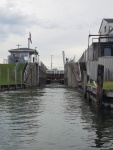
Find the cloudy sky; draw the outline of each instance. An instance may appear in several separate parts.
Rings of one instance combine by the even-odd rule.
[[[98,34],[99,27],[103,18],[113,18],[113,0],[17,0],[0,0],[0,61],[3,62],[2,60],[7,58],[9,54],[8,50],[18,47],[15,45],[20,44],[22,48],[28,46],[27,38],[28,40],[29,32],[30,30],[32,37],[32,45],[29,47],[33,48],[37,47],[37,49],[40,55],[40,60],[49,68],[51,64],[51,55],[53,55],[52,59],[53,67],[63,67],[62,51],[66,51],[65,52],[66,57],[71,59],[75,56],[76,60],[78,60],[87,47],[89,30],[91,34]]]

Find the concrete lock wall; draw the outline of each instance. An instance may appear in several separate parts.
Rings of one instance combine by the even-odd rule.
[[[79,79],[77,78],[79,78],[78,69],[79,69],[77,63],[75,63],[71,62],[73,63],[68,63],[67,68],[67,85],[70,87],[77,87],[77,84]]]
[[[25,81],[26,87],[35,86],[39,85],[38,84],[38,64],[34,63],[29,63],[27,67],[28,67],[28,68]]]
[[[64,67],[64,85],[68,86],[66,85],[68,85],[68,80],[67,76],[68,72],[68,63],[66,63]]]
[[[43,70],[40,66],[39,69],[39,84],[42,85],[46,84],[47,75],[45,71],[46,70]]]
[[[111,81],[113,81],[113,66],[112,68],[113,64],[113,57],[109,56],[104,56],[106,57],[101,57],[97,60],[99,61],[88,61],[86,62],[87,70],[87,74],[90,75],[90,79],[95,80],[97,80],[97,70],[98,64],[100,64],[104,66],[104,81],[108,81],[106,80]]]
[[[46,72],[42,66],[38,66],[38,64],[36,63],[30,63],[28,64],[27,64],[25,72],[26,72],[26,76],[24,73],[24,81],[26,85],[26,87],[31,87],[41,85],[46,84],[46,79],[47,77]]]

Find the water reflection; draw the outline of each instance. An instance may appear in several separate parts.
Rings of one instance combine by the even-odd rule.
[[[82,120],[84,120],[89,124],[89,128],[87,128],[89,131],[90,133],[90,129],[91,130],[95,132],[94,143],[95,145],[92,144],[91,147],[102,148],[113,148],[113,125],[112,127],[113,121],[113,112],[111,111],[109,111],[105,109],[99,109],[94,103],[90,103],[90,104],[85,101],[84,100],[85,105],[82,105],[86,107],[82,107]]]
[[[113,111],[100,110],[92,103],[89,104],[76,89],[71,89],[61,86],[53,84],[41,89],[35,89],[29,90],[31,89],[9,92],[0,93],[0,149],[7,150],[11,149],[12,150],[18,149],[29,150],[61,150],[61,149],[68,150],[82,150],[109,149],[113,147]]]
[[[32,90],[34,91],[28,90],[24,90],[26,91],[7,92],[1,94],[0,99],[0,123],[1,121],[0,127],[2,135],[0,141],[0,145],[9,145],[5,148],[7,149],[7,147],[10,149],[16,149],[21,148],[22,150],[22,145],[26,144],[25,143],[29,144],[36,141],[35,139],[35,135],[37,135],[38,131],[39,126],[40,128],[37,117],[43,112],[44,108],[40,99],[41,96],[43,96],[43,92],[38,90]],[[12,144],[13,146],[13,147],[11,146]]]
[[[78,139],[81,140],[85,141],[86,142],[88,147],[90,146],[89,150],[90,149],[101,148],[108,149],[108,147],[111,148],[113,148],[113,112],[111,111],[101,110],[93,103],[89,103],[85,100],[83,99],[81,94],[76,91],[72,90],[73,89],[68,89],[68,92],[66,92],[66,98],[67,96],[66,102],[64,106],[65,109],[64,110],[66,121],[70,124],[74,124],[77,129],[78,130],[74,133],[78,135],[79,135]],[[84,145],[84,142],[81,144]],[[71,91],[71,95],[69,94]],[[86,147],[82,148],[85,149],[85,148]],[[80,137],[81,137],[81,139],[79,138]]]

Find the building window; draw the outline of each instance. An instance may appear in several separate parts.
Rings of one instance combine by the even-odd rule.
[[[104,56],[111,56],[111,48],[104,48]]]
[[[15,57],[15,54],[13,54],[13,57]]]
[[[106,32],[106,25],[104,28],[104,32]]]
[[[112,26],[111,26],[109,26],[109,33],[113,28]]]

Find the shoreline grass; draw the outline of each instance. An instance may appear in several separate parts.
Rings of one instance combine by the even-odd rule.
[[[11,84],[15,84],[15,76],[14,69],[16,64],[0,64],[0,71],[1,69],[0,78],[0,84],[3,85]],[[21,83],[21,74],[20,76],[21,71],[23,71],[25,64],[19,64],[17,70],[17,84]],[[8,81],[8,71],[9,73],[9,84]]]
[[[103,89],[108,90],[113,90],[113,81],[104,81],[103,84]],[[91,86],[96,87],[93,83],[93,82],[89,83],[88,82],[88,86]]]

